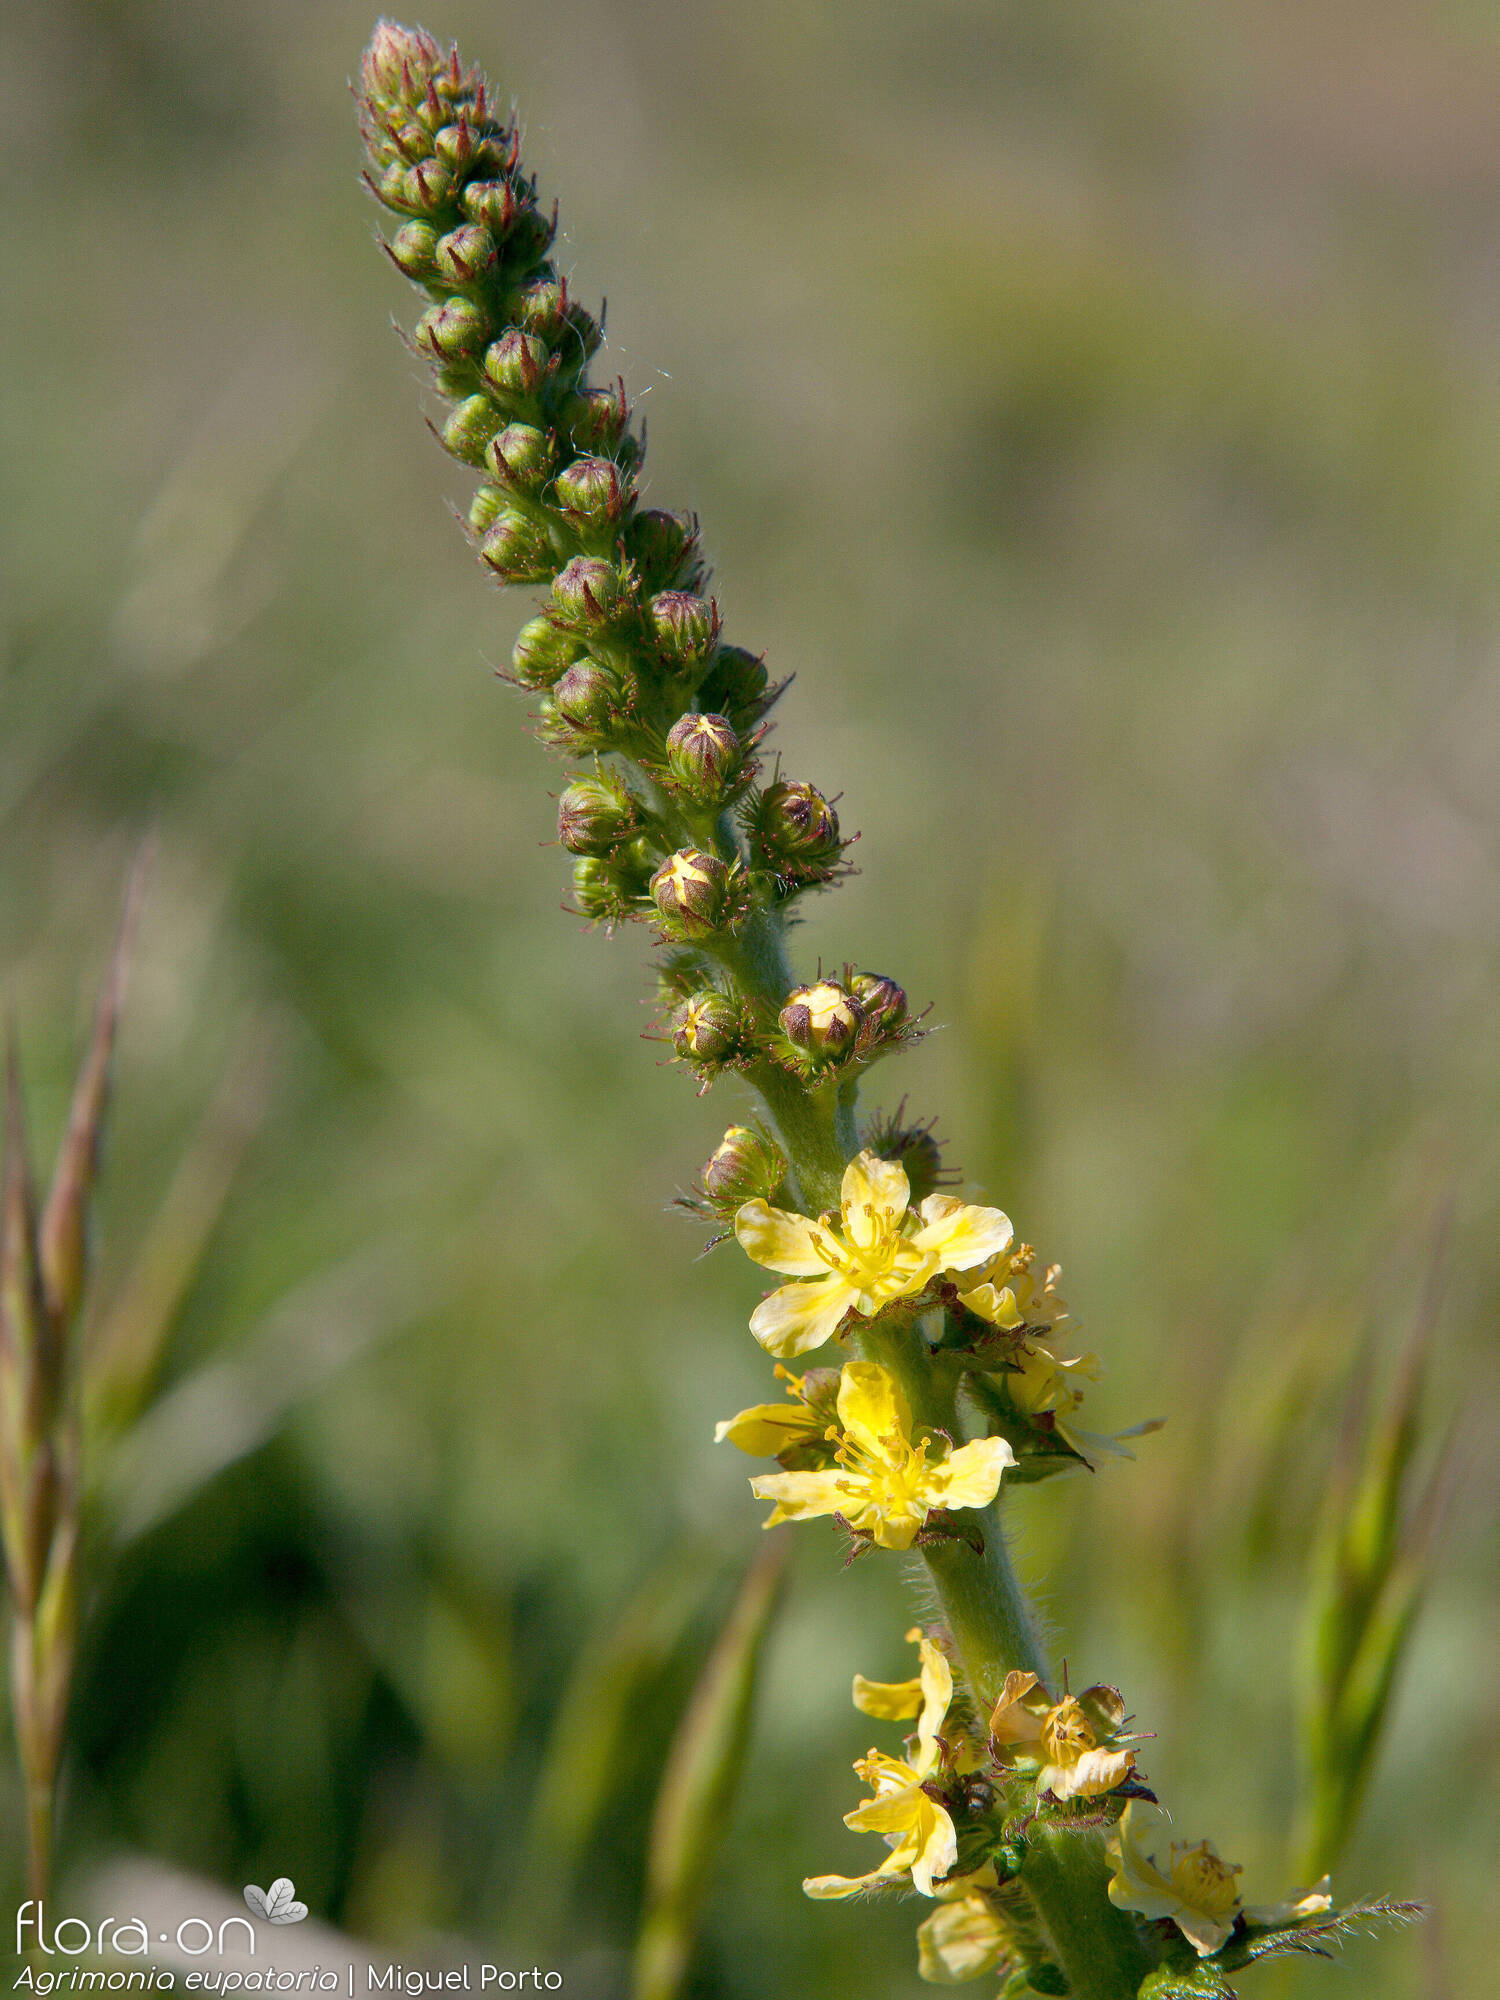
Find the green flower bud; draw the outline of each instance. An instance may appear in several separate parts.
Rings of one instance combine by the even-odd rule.
[[[504,154],[491,134],[480,129],[465,116],[461,115],[457,122],[443,127],[435,136],[435,153],[449,167],[456,181],[462,181],[478,173],[488,172],[504,163]]]
[[[680,666],[693,665],[704,659],[716,643],[719,623],[716,606],[710,601],[689,592],[670,591],[660,593],[650,601],[649,619],[658,650],[665,659]]]
[[[813,786],[778,780],[761,795],[753,812],[752,838],[767,863],[781,878],[794,882],[827,880],[842,851],[839,822],[832,806]]]
[[[556,213],[550,218],[544,217],[536,207],[533,188],[527,187],[518,202],[515,215],[507,236],[507,252],[514,265],[525,269],[536,262],[549,250],[556,231]]]
[[[544,342],[534,336],[513,328],[500,336],[485,352],[482,366],[487,379],[504,395],[521,398],[533,396],[542,383],[551,362],[551,356]]]
[[[702,959],[698,953],[691,951],[668,951],[656,960],[657,999],[663,1007],[672,1008],[680,1001],[701,990],[703,983]]]
[[[666,737],[668,768],[681,787],[700,803],[711,804],[721,801],[743,769],[746,749],[725,717],[715,714],[689,713],[679,718]]]
[[[468,525],[476,538],[481,538],[494,523],[505,504],[505,495],[501,489],[491,485],[482,485],[475,492],[468,511]]]
[[[396,231],[388,247],[393,261],[408,278],[421,283],[429,279],[435,267],[435,253],[439,240],[438,232],[427,222],[408,221]]]
[[[470,359],[483,349],[492,329],[492,323],[487,312],[473,301],[462,297],[448,299],[427,309],[418,320],[413,335],[414,345],[437,360],[450,362]]]
[[[748,733],[770,704],[767,695],[769,676],[762,660],[742,648],[720,646],[699,689],[699,698],[703,705],[725,715],[740,732]]]
[[[904,1026],[908,1018],[908,1001],[904,990],[894,981],[884,976],[861,972],[850,981],[850,989],[859,1002],[867,1020],[882,1030],[896,1030]]]
[[[508,295],[504,308],[507,322],[540,337],[551,345],[557,345],[567,323],[569,303],[565,281],[550,272],[535,279]]]
[[[731,1126],[703,1168],[701,1178],[704,1191],[713,1202],[724,1208],[737,1208],[756,1197],[771,1202],[782,1187],[788,1165],[785,1155],[767,1135],[753,1127]]]
[[[539,494],[545,486],[555,463],[555,441],[548,432],[524,423],[511,423],[492,438],[485,454],[485,462],[497,478],[510,489],[532,496]]]
[[[485,226],[496,242],[504,241],[511,233],[526,190],[521,190],[519,200],[516,186],[508,179],[470,181],[463,191],[460,205],[464,214],[471,222]]]
[[[453,177],[446,165],[434,158],[426,158],[407,168],[392,168],[381,181],[381,197],[394,207],[419,215],[435,216],[444,214],[451,209],[454,193]]]
[[[619,470],[609,459],[587,456],[576,460],[558,475],[556,489],[558,503],[572,520],[590,525],[607,525],[617,521],[632,497],[632,486],[628,476],[622,478]]]
[[[558,804],[558,838],[563,847],[576,855],[607,855],[636,833],[639,823],[635,799],[621,781],[609,775],[574,780],[563,793]]]
[[[436,246],[435,263],[438,274],[443,281],[456,287],[471,287],[483,282],[495,265],[498,253],[494,238],[484,224],[466,223],[440,238]]]
[[[579,912],[592,921],[613,924],[634,915],[639,894],[628,874],[614,859],[584,855],[575,862],[573,883],[575,899]]]
[[[481,558],[508,584],[540,583],[551,577],[556,558],[545,530],[528,514],[507,506],[501,510],[481,542]]]
[[[675,585],[690,589],[700,577],[697,530],[691,517],[654,509],[638,512],[625,528],[625,550],[639,573],[646,590],[665,590]],[[624,408],[622,388],[619,400],[622,413]],[[592,391],[588,394],[598,396],[606,392]]]
[[[559,628],[545,616],[529,620],[518,635],[512,654],[512,668],[515,680],[524,686],[534,689],[551,688],[582,653],[583,648],[575,636]]]
[[[580,734],[601,737],[607,734],[626,705],[626,692],[617,674],[586,656],[568,668],[554,685],[551,705],[559,718]]]
[[[622,580],[619,570],[612,564],[600,558],[578,557],[570,561],[554,580],[552,594],[558,611],[583,630],[600,629],[608,624],[621,596]]]
[[[485,466],[487,450],[502,420],[502,415],[489,397],[475,392],[456,405],[443,424],[441,438],[446,448],[465,463],[478,467]]]
[[[648,887],[668,935],[686,940],[705,937],[723,925],[730,912],[730,881],[727,866],[715,856],[687,848],[672,855],[654,874]]]
[[[928,1195],[953,1182],[957,1177],[943,1167],[941,1144],[933,1136],[932,1122],[907,1124],[903,1121],[904,1101],[896,1113],[873,1121],[865,1135],[866,1148],[878,1156],[900,1165],[907,1174],[913,1204],[919,1204]]]
[[[863,1014],[858,1002],[841,986],[834,981],[821,981],[794,989],[779,1015],[780,1028],[794,1047],[815,1061],[834,1061],[851,1048],[863,1024]]]
[[[578,451],[614,456],[626,435],[629,415],[622,384],[615,390],[596,388],[581,390],[566,400],[560,412],[560,422]]]
[[[739,1045],[742,1026],[740,1008],[724,994],[707,989],[684,1000],[673,1013],[670,1029],[674,1050],[682,1060],[699,1064],[719,1065],[733,1056]]]

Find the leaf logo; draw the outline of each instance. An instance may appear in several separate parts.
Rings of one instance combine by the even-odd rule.
[[[252,1912],[274,1925],[286,1925],[302,1921],[308,1916],[307,1905],[295,1899],[294,1886],[290,1878],[282,1877],[273,1881],[269,1889],[264,1891],[256,1885],[245,1886],[243,1893],[245,1902]]]

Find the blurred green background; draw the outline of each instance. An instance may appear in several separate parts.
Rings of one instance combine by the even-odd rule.
[[[1342,1890],[1428,1897],[1433,1921],[1349,1959],[1361,1995],[1448,2000],[1489,1990],[1500,1724],[1495,1568],[1500,1032],[1500,9],[1454,0],[687,5],[453,3],[434,16],[523,108],[529,161],[564,204],[564,264],[583,299],[610,298],[611,355],[651,420],[650,500],[700,511],[731,636],[797,676],[774,745],[863,831],[857,880],[810,912],[803,953],[894,972],[945,1026],[866,1095],[940,1115],[952,1159],[1052,1257],[1110,1374],[1089,1405],[1100,1427],[1165,1416],[1137,1463],[1022,1498],[1017,1546],[1076,1677],[1117,1680],[1157,1742],[1143,1761],[1189,1837],[1210,1833],[1263,1899],[1286,1882],[1297,1791],[1293,1723],[1308,1550],[1350,1354],[1395,1355],[1451,1203],[1432,1408],[1463,1411],[1459,1485],[1428,1608]],[[663,1209],[741,1106],[731,1086],[699,1102],[646,1042],[641,936],[594,937],[563,916],[547,762],[492,674],[529,605],[491,592],[449,514],[468,486],[422,428],[422,376],[388,326],[413,308],[372,241],[346,84],[371,23],[355,5],[13,0],[6,10],[3,720],[0,724],[0,991],[21,1032],[39,1145],[53,1144],[128,855],[147,825],[160,841],[124,1041],[101,1252],[104,1300],[146,1296],[135,1255],[175,1176],[175,1241],[205,1235],[133,1448],[99,1465],[98,1547],[68,1796],[69,1879],[126,1852],[237,1885],[287,1872],[315,1914],[417,1964],[480,1945],[564,1967],[576,1995],[619,1993],[664,1744],[760,1518],[711,1424],[764,1392],[765,1363],[743,1328],[759,1275]],[[835,1536],[807,1530],[771,1655],[753,1761],[693,1975],[701,2000],[915,1993],[914,1907],[812,1907],[801,1875],[874,1862],[841,1824],[870,1725],[848,1705],[849,1676],[906,1672],[899,1565],[840,1568]],[[1267,1997],[1339,1990],[1317,1966],[1244,1977]]]

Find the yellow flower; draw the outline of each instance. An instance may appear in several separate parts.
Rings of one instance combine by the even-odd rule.
[[[1011,1225],[1001,1211],[971,1206],[941,1194],[928,1195],[915,1214],[909,1212],[910,1186],[904,1169],[867,1151],[847,1166],[841,1186],[841,1212],[836,1221],[814,1220],[769,1206],[762,1198],[747,1202],[737,1213],[735,1229],[740,1244],[755,1262],[800,1281],[781,1287],[762,1300],[750,1319],[751,1331],[768,1351],[786,1359],[829,1341],[849,1311],[871,1318],[894,1300],[919,1294],[939,1273],[965,1271],[994,1258],[1011,1241]]]
[[[1120,1747],[1125,1705],[1117,1690],[1101,1685],[1054,1703],[1031,1672],[1010,1672],[990,1721],[991,1743],[997,1757],[1005,1763],[1035,1762],[1037,1793],[1049,1792],[1059,1800],[1100,1797],[1114,1790],[1132,1772],[1138,1752]]]
[[[970,1290],[960,1290],[961,1304],[998,1327],[1013,1328],[1023,1324],[1050,1329],[1051,1336],[1059,1337],[1066,1328],[1074,1331],[1072,1317],[1056,1286],[1061,1274],[1061,1265],[1044,1266],[1040,1275],[1036,1272],[1034,1247],[1024,1244],[1006,1246],[969,1280]]]
[[[1223,1862],[1209,1842],[1171,1842],[1169,1864],[1163,1870],[1155,1855],[1171,1823],[1163,1807],[1137,1800],[1129,1802],[1107,1848],[1116,1871],[1107,1888],[1112,1903],[1154,1919],[1171,1918],[1201,1958],[1211,1955],[1228,1939],[1241,1908],[1236,1878],[1241,1868]],[[1248,1924],[1279,1928],[1322,1913],[1332,1907],[1327,1875],[1310,1891],[1294,1891],[1288,1901],[1243,1909]]]
[[[775,1374],[786,1382],[790,1403],[754,1406],[716,1425],[715,1442],[729,1441],[749,1455],[782,1458],[789,1454],[807,1452],[826,1463],[828,1454],[825,1448],[834,1372],[819,1369],[797,1377],[778,1363]]]
[[[1170,1825],[1169,1816],[1161,1806],[1136,1800],[1130,1801],[1109,1843],[1109,1854],[1116,1871],[1108,1885],[1109,1899],[1119,1908],[1137,1911],[1151,1919],[1172,1919],[1201,1958],[1214,1953],[1229,1937],[1241,1906],[1236,1879],[1241,1871],[1237,1865],[1225,1864],[1207,1840],[1197,1843],[1171,1842],[1167,1867],[1160,1867],[1151,1846],[1159,1847]]]
[[[941,1903],[918,1928],[919,1976],[930,1983],[961,1984],[990,1972],[1008,1973],[1012,1968],[1008,1927],[982,1888],[971,1885],[976,1878],[965,1877],[962,1882],[963,1893]]]
[[[915,1626],[906,1632],[905,1641],[919,1646],[920,1666],[918,1677],[895,1684],[873,1682],[860,1674],[854,1675],[852,1697],[856,1709],[877,1719],[902,1720],[918,1716],[918,1759],[929,1766],[936,1761],[936,1741],[952,1700],[953,1683],[950,1663],[936,1643]]]
[[[870,1874],[859,1878],[828,1876],[807,1879],[803,1886],[807,1895],[820,1899],[839,1899],[910,1873],[914,1886],[927,1896],[935,1894],[933,1878],[950,1870],[957,1856],[956,1832],[949,1814],[922,1789],[941,1759],[940,1733],[952,1696],[952,1670],[939,1648],[915,1629],[906,1636],[919,1642],[923,1667],[916,1681],[893,1684],[872,1683],[857,1675],[854,1685],[854,1702],[864,1711],[889,1720],[919,1715],[916,1736],[908,1740],[906,1761],[873,1749],[853,1766],[874,1796],[844,1817],[850,1829],[882,1833],[892,1851]]]
[[[1016,1463],[1010,1445],[1001,1438],[983,1438],[950,1450],[940,1443],[941,1456],[929,1463],[930,1438],[913,1444],[911,1410],[895,1377],[878,1363],[850,1362],[842,1369],[837,1400],[836,1469],[768,1474],[750,1480],[753,1493],[777,1504],[766,1524],[840,1514],[856,1532],[869,1535],[880,1547],[910,1549],[931,1510],[983,1507],[995,1497],[1005,1467]]]

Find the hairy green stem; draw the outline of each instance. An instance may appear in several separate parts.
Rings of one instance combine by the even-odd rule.
[[[1154,1965],[1131,1918],[1107,1899],[1110,1869],[1098,1831],[1035,1825],[1031,1831],[1021,1879],[1046,1930],[1056,1959],[1068,1979],[1070,2000],[1134,2000],[1141,1982]]]

